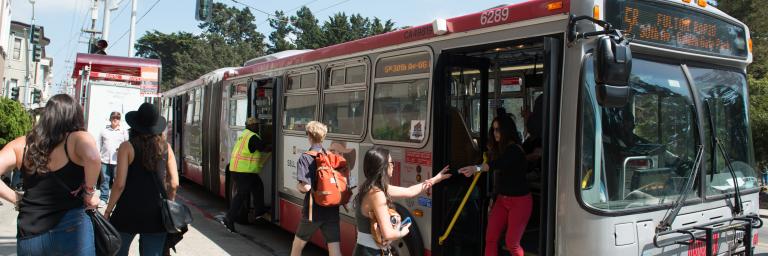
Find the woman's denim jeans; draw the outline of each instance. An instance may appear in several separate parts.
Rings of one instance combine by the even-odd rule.
[[[163,253],[164,246],[167,233],[165,231],[160,233],[143,233],[139,234],[139,254],[142,256],[161,256]],[[120,250],[117,255],[120,256],[127,256],[133,239],[137,234],[132,234],[128,233],[120,232],[122,243]]]
[[[61,256],[66,255],[89,256],[95,256],[94,232],[92,223],[90,218],[85,212],[84,208],[75,208],[67,212],[62,218],[59,223],[46,233],[24,238],[17,241],[17,252],[19,256],[36,255],[52,255]]]

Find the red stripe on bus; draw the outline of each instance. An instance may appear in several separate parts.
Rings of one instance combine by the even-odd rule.
[[[184,169],[183,176],[187,178],[200,185],[204,185],[203,182],[202,168],[199,166],[190,163],[186,160],[184,160],[183,163]]]
[[[228,77],[261,72],[323,59],[391,46],[437,37],[432,30],[432,23],[422,25],[344,43],[326,47],[293,56],[234,69],[236,72],[233,76],[226,72],[224,76],[225,81]],[[551,0],[532,0],[529,1],[496,8],[453,18],[447,20],[449,30],[448,34],[464,32],[516,22],[566,13],[570,10],[570,0],[555,1]],[[548,10],[547,5],[555,2],[562,2],[562,9]],[[506,18],[497,18],[501,11],[507,12]]]

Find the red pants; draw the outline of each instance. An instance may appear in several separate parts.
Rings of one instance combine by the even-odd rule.
[[[498,256],[498,242],[502,233],[506,228],[505,241],[506,245],[512,256],[524,256],[524,251],[520,245],[520,241],[524,232],[532,211],[532,196],[530,194],[522,196],[508,196],[498,195],[496,199],[489,215],[486,235],[485,256]]]

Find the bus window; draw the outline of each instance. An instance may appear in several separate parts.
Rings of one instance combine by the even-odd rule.
[[[331,69],[329,73],[329,86],[324,92],[323,112],[322,122],[327,125],[329,129],[329,133],[351,135],[362,135],[365,122],[364,116],[365,108],[366,83],[365,82],[366,70],[364,65],[356,65],[358,66],[346,67],[342,66]],[[343,89],[338,87],[343,85]]]
[[[376,83],[374,87],[372,133],[373,139],[403,142],[419,143],[425,138],[426,127],[424,127],[427,114],[428,79],[419,79],[415,80]]]
[[[283,129],[299,131],[304,131],[305,125],[309,122],[315,120],[315,116],[317,100],[317,94],[311,95],[291,95],[285,97],[285,108],[283,124]]]
[[[240,99],[234,99],[230,100],[229,109],[229,126],[235,126],[244,127],[246,120],[247,99],[242,98]]]
[[[194,91],[189,91],[188,93],[188,97],[186,115],[185,123],[187,124],[191,124],[193,120],[193,114],[195,106],[195,96]]]
[[[697,123],[690,88],[680,66],[643,60],[638,58],[634,59],[630,84],[632,91],[632,97],[626,106],[614,108],[597,106],[594,88],[594,77],[591,58],[585,62],[583,78],[582,110],[582,136],[581,177],[579,186],[585,203],[597,209],[616,210],[658,205],[672,202],[679,194],[688,177],[695,158],[698,143]],[[690,198],[696,197],[698,187],[695,187]]]
[[[364,108],[365,90],[358,90],[360,91],[327,93],[325,95],[323,109],[323,123],[327,125],[330,133],[356,135],[362,134],[364,123]]]

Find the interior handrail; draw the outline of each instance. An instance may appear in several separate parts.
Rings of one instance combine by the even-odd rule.
[[[479,179],[481,172],[475,172],[473,180],[469,187],[458,208],[453,216],[451,221],[448,227],[445,231],[443,235],[439,237],[439,245],[443,245],[447,239],[451,232],[467,201],[476,184]]]

